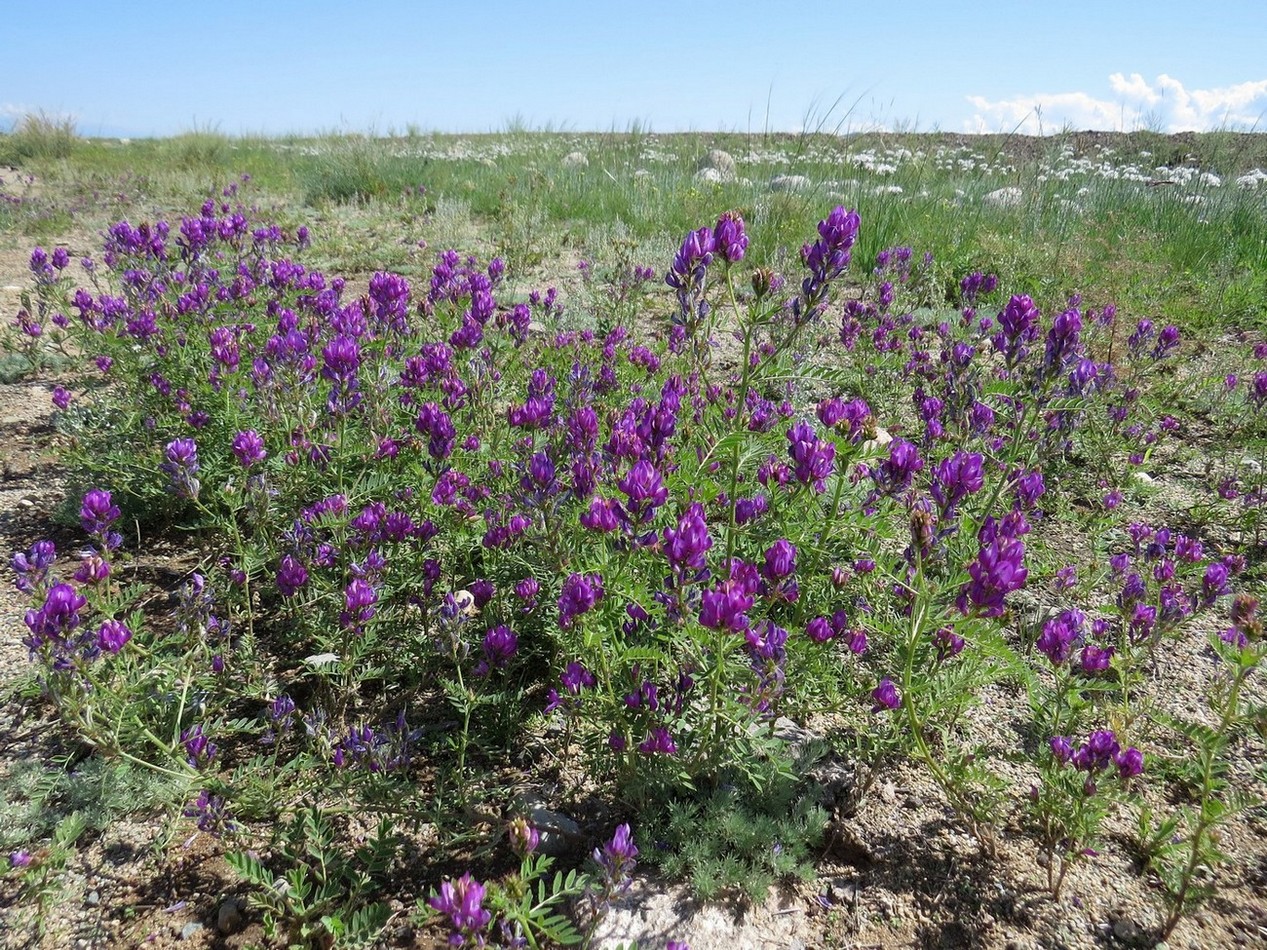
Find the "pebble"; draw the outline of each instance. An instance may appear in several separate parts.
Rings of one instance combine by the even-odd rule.
[[[204,925],[200,922],[193,921],[185,924],[181,929],[179,935],[181,940],[186,940],[190,939],[204,929]]]
[[[575,849],[581,837],[579,825],[568,815],[550,809],[539,795],[529,792],[519,797],[519,808],[538,831],[540,836],[539,849],[544,854],[554,856],[564,855]]]
[[[782,192],[793,192],[807,189],[810,185],[810,181],[806,176],[798,175],[777,175],[770,180],[769,187],[771,191]]]
[[[1112,932],[1115,938],[1125,943],[1134,944],[1140,939],[1141,933],[1139,925],[1133,920],[1126,916],[1121,916],[1112,924]]]
[[[218,908],[216,920],[216,929],[222,934],[229,935],[241,930],[244,922],[241,904],[234,898],[228,898]]]
[[[91,890],[86,897],[86,903],[91,906],[95,906],[99,904],[100,900],[100,893],[96,890]]]

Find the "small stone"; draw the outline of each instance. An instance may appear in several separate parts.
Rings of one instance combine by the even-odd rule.
[[[712,168],[702,168],[697,171],[694,176],[695,180],[706,183],[719,184],[725,183],[728,181],[718,169]]]
[[[829,898],[838,903],[852,903],[857,900],[860,888],[857,882],[839,879],[830,883],[828,890]]]
[[[193,921],[185,924],[181,929],[179,935],[181,940],[186,940],[190,939],[204,929],[204,925],[201,922]]]
[[[91,890],[86,897],[86,903],[91,906],[95,906],[99,904],[100,900],[100,893],[96,890]]]
[[[536,829],[539,834],[539,849],[544,855],[559,856],[567,854],[575,849],[581,838],[580,828],[576,821],[564,814],[550,809],[539,795],[528,793],[519,797],[519,810]]]
[[[222,934],[229,935],[241,930],[244,922],[242,907],[236,899],[231,897],[226,899],[218,908],[216,920],[216,929]]]
[[[884,782],[879,789],[879,798],[887,804],[893,804],[896,800],[896,788],[893,782]]]
[[[1137,471],[1132,474],[1133,480],[1142,485],[1152,486],[1156,481],[1153,477],[1147,473],[1142,471]]]
[[[578,151],[573,151],[562,158],[562,166],[572,168],[587,167],[589,163],[585,153]]]
[[[1139,939],[1141,931],[1138,925],[1133,920],[1126,916],[1121,916],[1112,924],[1112,931],[1115,938],[1125,943],[1133,944]]]
[[[769,187],[771,191],[780,192],[793,192],[805,190],[810,187],[810,181],[808,177],[801,175],[777,175],[770,180]]]

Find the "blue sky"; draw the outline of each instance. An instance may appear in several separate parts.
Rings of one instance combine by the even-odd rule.
[[[1113,1],[843,2],[618,3],[576,0],[349,4],[269,0],[61,2],[0,19],[0,125],[31,109],[73,115],[85,134],[164,135],[201,127],[232,134],[333,131],[496,131],[515,119],[530,127],[580,131],[622,129],[635,122],[656,131],[859,130],[876,127],[953,131],[1058,131],[1063,128],[1190,130],[1226,126],[1267,130],[1267,2],[1260,0]]]

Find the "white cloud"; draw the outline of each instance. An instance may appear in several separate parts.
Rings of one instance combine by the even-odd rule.
[[[1152,127],[1164,132],[1199,131],[1222,128],[1243,129],[1259,128],[1267,116],[1267,79],[1208,89],[1188,89],[1177,79],[1163,73],[1150,83],[1139,72],[1128,75],[1118,72],[1108,76],[1111,98],[1099,98],[1087,92],[1036,93],[996,100],[977,95],[966,97],[975,112],[964,126],[971,132],[1016,132],[1031,134],[1058,132],[1065,128],[1125,131]]]

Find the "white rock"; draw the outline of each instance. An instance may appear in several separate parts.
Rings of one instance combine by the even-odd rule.
[[[695,180],[706,183],[723,184],[734,179],[727,179],[719,169],[709,167],[705,167],[696,171],[694,175]]]
[[[726,151],[719,149],[712,149],[697,162],[697,170],[696,177],[700,178],[702,173],[711,172],[717,177],[710,176],[703,180],[714,181],[726,183],[734,182],[737,177],[737,166],[734,158]]]
[[[879,449],[893,441],[892,435],[886,430],[877,426],[875,438],[864,441],[861,446],[862,452],[865,454],[877,453]]]
[[[1156,481],[1152,476],[1145,472],[1141,471],[1137,471],[1132,474],[1132,479],[1139,484],[1149,486],[1153,485]]]
[[[772,178],[769,184],[770,191],[783,192],[791,192],[800,191],[810,187],[810,180],[804,175],[779,175]]]
[[[991,192],[982,197],[982,203],[996,207],[1016,207],[1023,201],[1024,193],[1020,187],[1008,186]]]
[[[569,168],[578,167],[587,167],[589,163],[585,154],[579,151],[573,151],[562,158],[562,165]]]

